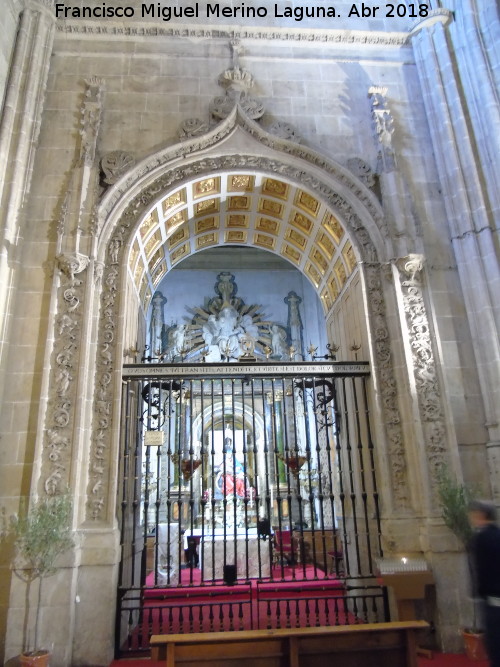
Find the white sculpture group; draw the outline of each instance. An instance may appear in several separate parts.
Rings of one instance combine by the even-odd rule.
[[[207,347],[207,352],[205,356],[205,361],[212,362],[217,362],[222,360],[237,359],[246,353],[253,351],[259,335],[258,327],[253,321],[250,315],[240,315],[232,305],[224,305],[218,316],[211,314],[202,328],[204,341]]]

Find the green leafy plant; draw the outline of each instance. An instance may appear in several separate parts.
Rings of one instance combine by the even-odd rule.
[[[39,498],[28,507],[22,507],[20,514],[10,518],[9,534],[14,538],[15,557],[13,563],[13,569],[16,575],[26,583],[25,610],[23,629],[23,652],[29,649],[29,637],[28,628],[30,613],[30,593],[33,582],[38,581],[35,623],[33,631],[33,645],[36,652],[38,648],[38,636],[42,583],[43,579],[55,574],[57,569],[56,559],[74,545],[71,526],[72,500],[68,494]]]
[[[446,469],[441,469],[438,479],[438,491],[442,512],[442,517],[446,525],[456,536],[464,547],[467,549],[473,534],[473,531],[468,518],[468,508],[470,503],[474,496],[473,491],[467,486],[452,478]]]
[[[466,551],[470,578],[474,581],[474,571],[470,549],[473,535],[473,529],[469,520],[469,504],[478,495],[476,490],[458,481],[452,477],[446,468],[441,468],[438,478],[438,492],[444,523],[456,536]],[[464,631],[474,634],[478,634],[482,632],[477,626],[477,601],[472,599],[472,626]]]

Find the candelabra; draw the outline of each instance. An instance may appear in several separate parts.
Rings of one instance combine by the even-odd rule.
[[[318,348],[314,346],[311,341],[308,351],[313,361],[320,359],[330,360],[335,361],[336,359],[336,354],[340,347],[334,343],[327,343],[326,348],[328,352],[324,355],[315,355]]]

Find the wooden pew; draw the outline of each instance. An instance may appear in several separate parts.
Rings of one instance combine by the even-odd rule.
[[[190,634],[156,635],[151,636],[152,659],[168,667],[252,667],[256,664],[260,667],[357,667],[364,665],[371,667],[417,667],[416,646],[416,633],[429,625],[423,621],[398,622],[326,627]]]

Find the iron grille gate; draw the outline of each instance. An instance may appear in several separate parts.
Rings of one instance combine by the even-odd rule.
[[[368,363],[301,363],[166,365],[127,365],[123,372],[121,481],[121,561],[119,575],[116,640],[117,655],[148,650],[150,634],[340,624],[388,620],[387,599],[374,574],[374,558],[381,556],[379,508],[367,393]]]

